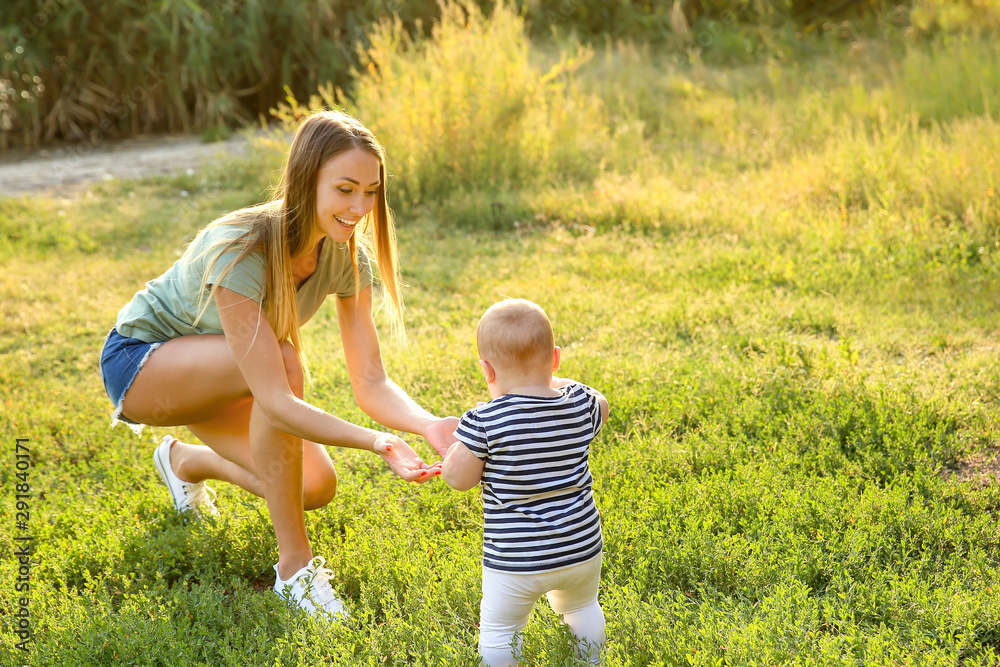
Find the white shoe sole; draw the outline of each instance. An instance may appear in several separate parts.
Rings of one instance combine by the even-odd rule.
[[[160,477],[162,482],[167,489],[171,496],[172,503],[176,511],[181,511],[177,504],[172,491],[167,471],[169,468],[171,473],[169,459],[170,449],[174,441],[173,439],[168,442],[164,441],[154,450],[153,460],[154,458],[154,465]]]

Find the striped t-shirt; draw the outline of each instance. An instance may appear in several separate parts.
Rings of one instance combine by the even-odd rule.
[[[484,509],[484,568],[516,573],[540,573],[584,562],[598,555],[603,550],[600,517],[592,493],[592,479],[588,464],[589,444],[602,427],[600,407],[593,390],[583,384],[575,383],[560,389],[561,396],[547,397],[506,394],[464,414],[456,433],[457,438],[484,463],[482,486]]]

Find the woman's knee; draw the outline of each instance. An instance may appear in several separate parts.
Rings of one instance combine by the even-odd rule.
[[[303,505],[306,510],[318,509],[330,503],[336,494],[338,480],[335,468],[330,460],[314,462],[306,460],[304,466],[303,489]]]
[[[301,360],[294,346],[289,342],[285,340],[280,347],[289,385],[295,395],[302,399],[304,392],[304,372]]]

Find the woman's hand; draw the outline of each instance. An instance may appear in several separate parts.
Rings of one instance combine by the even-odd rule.
[[[404,480],[419,483],[425,482],[441,474],[441,462],[429,466],[423,462],[406,442],[394,434],[382,433],[376,440],[373,447],[373,451],[380,455],[394,473]]]
[[[444,458],[447,454],[449,448],[456,440],[454,434],[458,427],[460,422],[459,418],[450,416],[438,419],[427,428],[424,433],[425,438],[435,451],[439,457]]]

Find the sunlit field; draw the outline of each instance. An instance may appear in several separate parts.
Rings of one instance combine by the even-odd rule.
[[[507,296],[541,303],[552,319],[566,375],[601,389],[611,404],[611,418],[592,447],[591,462],[606,540],[601,598],[609,627],[603,665],[1000,665],[1000,486],[988,466],[1000,450],[1000,57],[994,33],[962,30],[914,34],[890,23],[785,36],[718,23],[702,48],[657,48],[624,42],[586,43],[565,35],[533,42],[514,12],[468,19],[446,13],[430,39],[409,44],[385,24],[371,35],[370,59],[349,106],[386,143],[405,282],[407,341],[382,340],[390,377],[434,413],[458,415],[488,397],[476,363],[475,326],[486,306]],[[99,348],[119,309],[144,283],[169,267],[198,229],[222,213],[266,198],[287,146],[282,131],[255,140],[249,155],[171,178],[104,182],[81,193],[0,198],[0,430],[4,439],[1,541],[12,555],[22,534],[35,538],[30,567],[31,642],[17,649],[18,558],[0,558],[0,663],[42,665],[474,665],[480,595],[481,506],[477,492],[456,493],[441,482],[404,486],[372,454],[332,449],[341,480],[335,502],[306,516],[314,551],[326,557],[353,617],[333,627],[289,610],[270,592],[277,550],[264,502],[220,482],[218,520],[190,521],[176,517],[150,460],[155,442],[172,429],[108,430],[110,408],[97,371]],[[353,403],[332,305],[324,307],[302,331],[313,377],[306,398],[347,420],[374,425]],[[524,665],[573,665],[568,632],[542,602],[525,631]],[[30,516],[23,530],[15,521],[17,483],[30,484]],[[288,124],[318,100],[285,104],[276,114]],[[30,469],[17,468],[17,438],[30,456]],[[428,443],[411,436],[415,448],[430,459]]]

